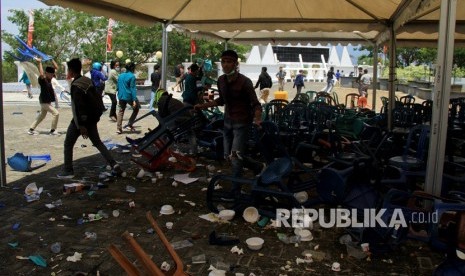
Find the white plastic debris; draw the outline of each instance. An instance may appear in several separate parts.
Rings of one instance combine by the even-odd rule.
[[[73,256],[68,256],[66,259],[67,261],[72,262],[77,262],[81,260],[82,258],[82,253],[76,252],[75,251]]]
[[[243,252],[243,249],[241,249],[236,246],[235,246],[230,250],[232,254],[233,253],[237,253],[239,255],[245,254]]]

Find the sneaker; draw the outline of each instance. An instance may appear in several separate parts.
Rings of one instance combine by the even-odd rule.
[[[61,134],[59,132],[55,131],[51,131],[50,130],[49,135],[54,136],[60,136]]]
[[[125,126],[124,129],[128,131],[134,132],[135,130],[136,129],[132,126]]]
[[[58,174],[57,175],[58,178],[67,179],[75,178],[74,177],[74,172],[72,171],[63,171]]]
[[[118,121],[117,120],[117,117],[113,116],[110,116],[110,120],[114,122]]]
[[[27,134],[28,133],[30,135],[39,135],[37,134],[39,133],[34,130],[30,130],[32,129],[28,130]]]

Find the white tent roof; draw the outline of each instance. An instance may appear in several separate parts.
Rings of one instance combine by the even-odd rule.
[[[304,43],[317,41],[323,43],[329,42],[352,43],[374,42],[381,44],[389,39],[390,28],[392,24],[397,34],[397,45],[419,45],[418,41],[424,45],[437,46],[440,0],[291,0],[159,0],[155,1],[147,0],[40,0],[49,5],[57,5],[144,25],[149,25],[158,22],[170,23],[192,32],[199,32],[209,36],[241,43],[264,44],[271,42],[289,43],[300,42]],[[455,43],[465,45],[465,1],[457,1]]]

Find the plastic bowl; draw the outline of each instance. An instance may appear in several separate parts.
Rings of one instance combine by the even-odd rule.
[[[263,247],[264,241],[262,238],[258,237],[251,237],[253,238],[248,238],[246,241],[246,243],[249,249],[254,250],[259,250]]]
[[[167,215],[175,213],[174,212],[174,210],[172,206],[170,205],[163,205],[161,208],[160,213],[163,214]]]
[[[226,220],[228,221],[233,219],[235,215],[235,211],[233,210],[225,209],[220,211],[218,216],[220,216],[218,217],[224,220]]]
[[[259,217],[259,215],[258,210],[254,207],[249,207],[244,210],[243,215],[244,220],[245,220],[250,223],[254,223],[258,221]]]

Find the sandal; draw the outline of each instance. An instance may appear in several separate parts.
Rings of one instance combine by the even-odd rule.
[[[121,131],[120,129],[116,131],[116,134],[122,134],[122,129]]]

